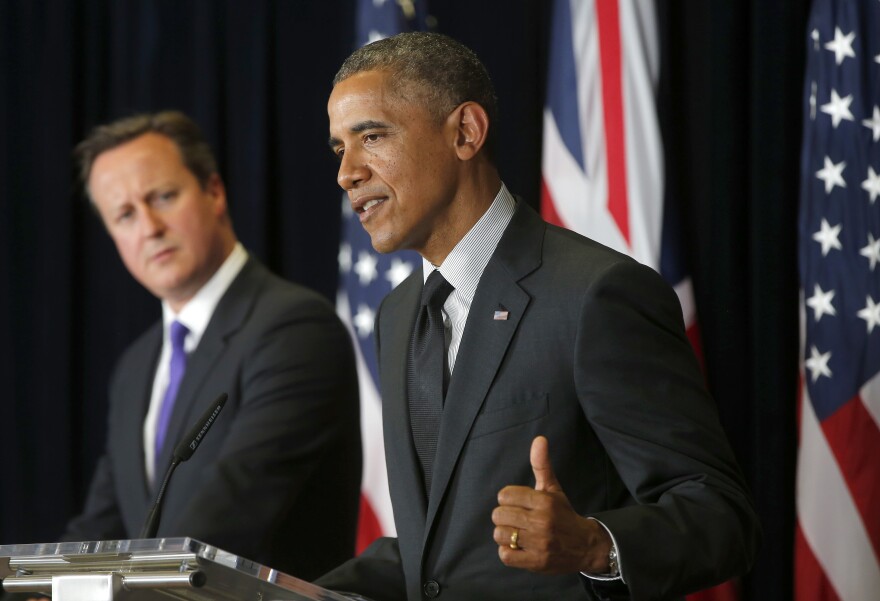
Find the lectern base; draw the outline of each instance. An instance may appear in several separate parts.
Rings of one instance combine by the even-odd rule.
[[[346,597],[200,542],[189,538],[135,540],[0,546],[0,573],[3,589],[9,592],[51,594],[54,601],[143,601],[172,598],[201,601],[216,600],[240,600],[349,601]]]

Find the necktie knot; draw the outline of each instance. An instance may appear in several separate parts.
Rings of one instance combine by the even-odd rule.
[[[442,308],[445,301],[454,288],[442,275],[438,270],[434,270],[429,276],[426,281],[423,288],[421,300],[422,305],[435,309]]]
[[[185,339],[189,331],[185,325],[180,322],[175,320],[170,324],[170,338],[173,351],[183,351]]]

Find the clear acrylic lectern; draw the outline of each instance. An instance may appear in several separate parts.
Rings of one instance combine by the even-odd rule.
[[[324,589],[190,538],[154,539],[14,545],[0,545],[0,575],[3,587],[7,592],[40,593],[52,596],[53,601],[91,601],[168,599],[207,600],[240,600],[351,601],[348,597]]]

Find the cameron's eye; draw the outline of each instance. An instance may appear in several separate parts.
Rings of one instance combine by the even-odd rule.
[[[163,209],[167,206],[171,206],[179,194],[179,189],[168,189],[170,190],[156,191],[151,193],[147,200],[148,206],[156,208]]]
[[[132,219],[134,214],[134,211],[130,209],[126,209],[117,214],[116,219],[116,223],[123,223]]]

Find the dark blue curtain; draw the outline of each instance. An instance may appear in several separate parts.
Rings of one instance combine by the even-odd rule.
[[[92,0],[0,1],[0,447],[0,543],[52,541],[79,507],[104,438],[105,386],[116,356],[159,315],[159,304],[131,279],[77,186],[69,151],[93,125],[139,111],[177,108],[195,117],[214,146],[228,190],[234,224],[242,242],[276,272],[335,297],[341,194],[335,183],[336,164],[326,149],[326,103],[334,71],[353,48],[354,0],[133,0],[122,2]],[[752,578],[745,579],[746,599],[776,600],[790,598],[797,329],[795,234],[801,88],[807,6],[782,0],[711,2],[658,0],[663,58],[660,107],[667,150],[669,190],[678,197],[704,337],[709,382],[730,438],[749,479],[765,529],[765,547]],[[501,103],[500,167],[507,186],[536,206],[540,181],[540,143],[550,4],[537,0],[435,0],[429,5],[438,31],[457,37],[480,54],[496,82]]]

